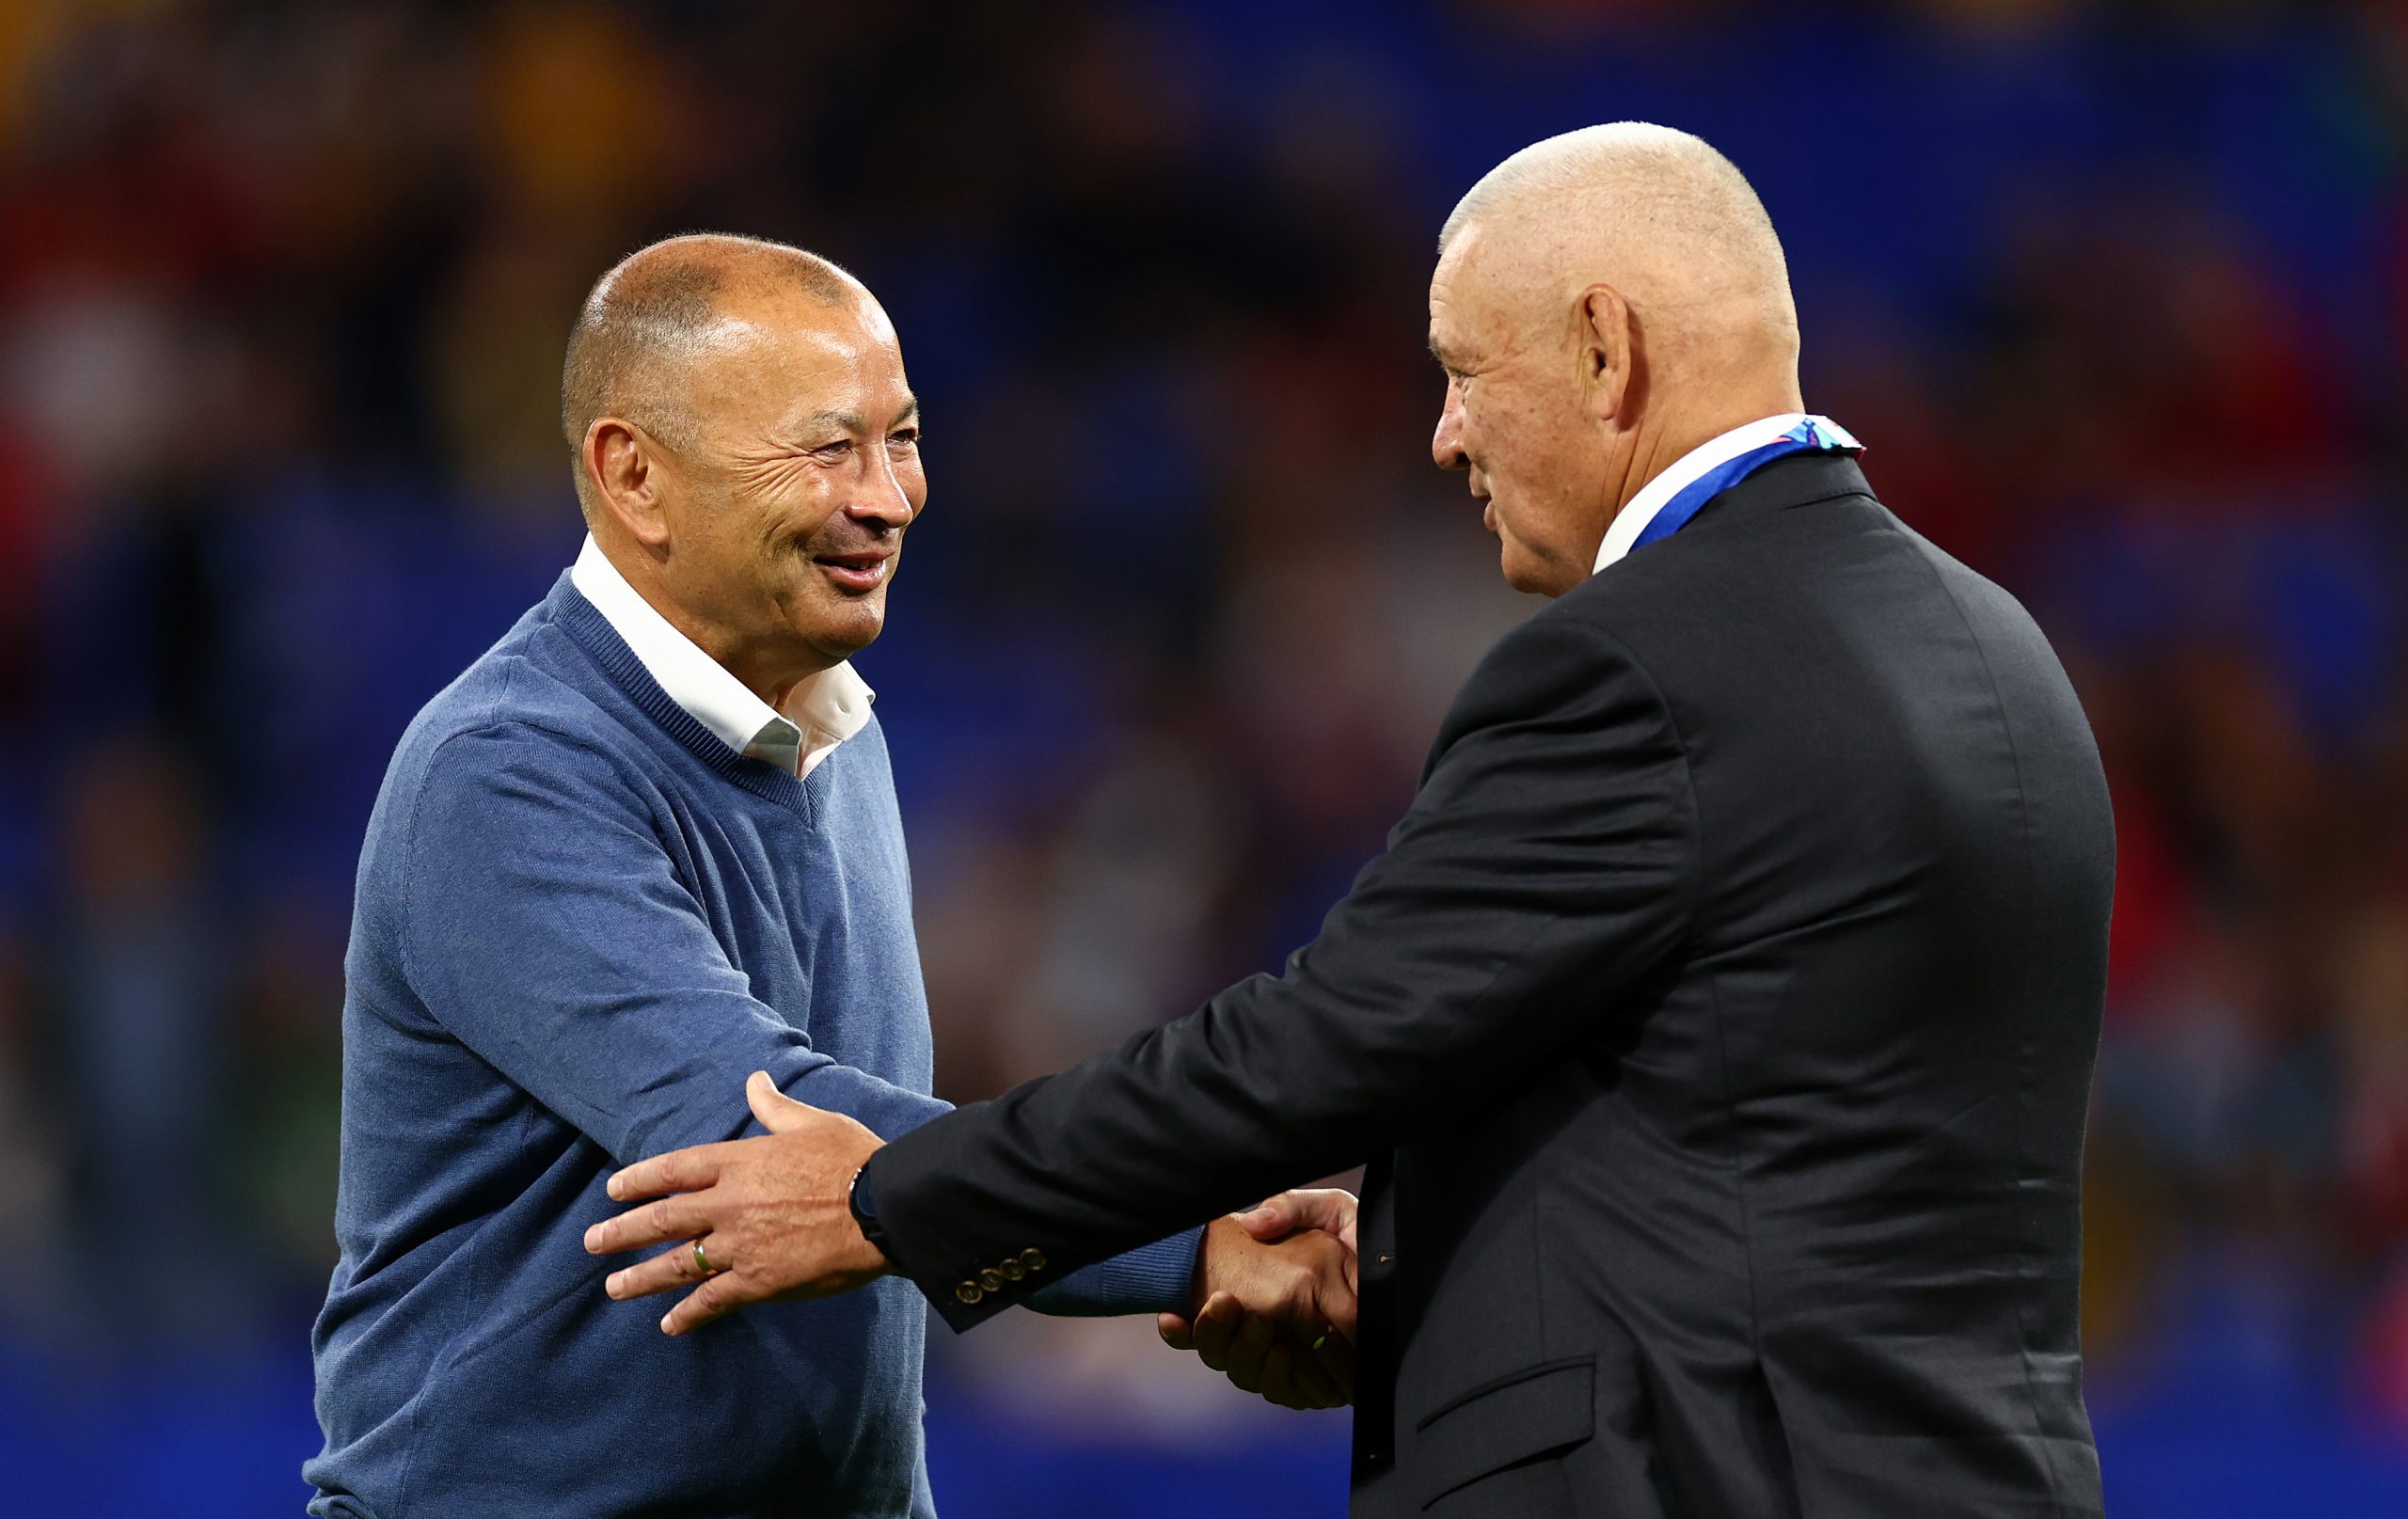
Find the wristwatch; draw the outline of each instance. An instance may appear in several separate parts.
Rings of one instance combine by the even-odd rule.
[[[876,1216],[865,1164],[856,1172],[848,1190],[848,1207],[851,1216],[866,1240],[894,1264],[894,1258],[888,1249],[884,1232]]]

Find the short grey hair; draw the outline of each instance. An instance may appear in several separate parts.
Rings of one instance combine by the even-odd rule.
[[[1500,162],[1465,193],[1445,222],[1437,244],[1442,254],[1466,225],[1528,207],[1561,208],[1574,214],[1615,214],[1644,221],[1667,231],[1695,234],[1722,245],[1736,243],[1752,261],[1786,280],[1786,263],[1769,216],[1747,178],[1727,157],[1695,134],[1648,122],[1624,121],[1577,129],[1528,146]]]
[[[586,433],[599,416],[626,417],[674,448],[691,445],[694,421],[679,408],[670,378],[674,369],[699,356],[732,291],[765,282],[784,282],[815,299],[835,306],[865,293],[860,282],[832,261],[791,245],[733,234],[693,233],[659,240],[628,255],[601,277],[585,298],[568,339],[562,383],[562,429],[573,456],[581,452]],[[580,499],[586,490],[582,469],[577,469]]]

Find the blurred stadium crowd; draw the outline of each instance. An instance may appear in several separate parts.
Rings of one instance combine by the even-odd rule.
[[[1597,3],[733,6],[13,3],[0,7],[0,1359],[116,1365],[175,1346],[296,1345],[329,1267],[341,965],[356,847],[390,745],[414,709],[543,593],[578,542],[555,413],[562,339],[593,275],[650,235],[705,227],[790,239],[846,261],[886,299],[927,409],[933,513],[914,530],[885,639],[860,659],[897,756],[946,1095],[984,1096],[1165,1017],[1300,942],[1402,809],[1438,712],[1482,646],[1522,614],[1461,491],[1426,460],[1440,384],[1420,345],[1432,239],[1455,193],[1521,142],[1590,120],[1645,116],[1703,132],[1755,178],[1789,243],[1805,318],[1808,401],[1866,439],[1872,480],[1909,521],[2027,599],[2074,669],[2113,775],[2121,846],[2112,999],[2090,1156],[2088,1321],[2095,1401],[2299,1408],[2408,1447],[2408,570],[2400,410],[2408,330],[2408,13],[2400,7],[1948,0],[1832,8]],[[1052,1375],[1127,1391],[1143,1336],[1066,1348]]]

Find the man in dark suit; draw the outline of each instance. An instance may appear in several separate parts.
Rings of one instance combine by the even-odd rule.
[[[1692,136],[1624,123],[1536,144],[1485,177],[1449,221],[1432,290],[1432,344],[1449,377],[1435,455],[1467,473],[1513,583],[1558,598],[1488,654],[1444,720],[1412,811],[1284,974],[1256,977],[1112,1052],[879,1146],[836,1116],[631,1167],[613,1196],[670,1195],[595,1229],[595,1249],[704,1237],[726,1269],[672,1311],[673,1330],[778,1293],[839,1290],[896,1270],[964,1329],[1027,1290],[1007,1268],[1090,1261],[1298,1180],[1368,1161],[1359,1232],[1354,1511],[1509,1516],[2083,1515],[2101,1511],[2077,1336],[2080,1142],[2101,1009],[2114,844],[2100,764],[2076,698],[2041,632],[2011,597],[1918,537],[1872,497],[1844,431],[1801,410],[1795,316],[1778,240],[1738,170]],[[612,1278],[622,1297],[691,1282],[679,1247]]]

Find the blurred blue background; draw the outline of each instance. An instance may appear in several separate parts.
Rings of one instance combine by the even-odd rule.
[[[330,1264],[341,956],[356,845],[388,750],[412,711],[546,590],[579,539],[554,412],[562,338],[585,285],[649,236],[705,227],[793,240],[846,261],[887,301],[927,407],[932,495],[881,641],[860,658],[896,753],[945,1093],[980,1097],[1170,1015],[1301,942],[1401,809],[1440,708],[1484,643],[1533,608],[1506,591],[1463,490],[1426,460],[1441,382],[1422,352],[1424,279],[1445,210],[1497,158],[1556,130],[1636,116],[1702,132],[1754,178],[1788,244],[1804,318],[1809,403],[1854,430],[1892,506],[2031,604],[2073,668],[2111,767],[2122,846],[2112,994],[2089,1159],[2085,1334],[2111,1508],[2122,1517],[2408,1512],[2408,556],[2402,382],[2408,333],[2408,6],[2227,0],[1913,0],[1804,8],[1735,0],[497,6],[8,2],[0,6],[0,1510],[98,1515],[298,1513],[314,1447],[305,1335]],[[1021,1315],[932,1347],[931,1464],[947,1519],[1341,1511],[1344,1418],[1262,1410],[1154,1343],[1149,1323],[1057,1324]]]

